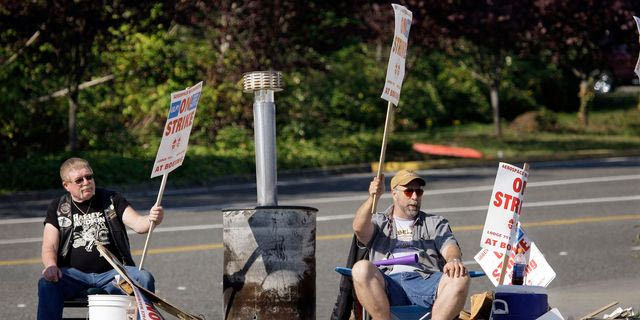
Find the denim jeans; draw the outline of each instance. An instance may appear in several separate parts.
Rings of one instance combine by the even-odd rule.
[[[40,279],[38,285],[38,310],[37,319],[41,320],[58,319],[62,319],[64,300],[77,298],[86,296],[86,290],[90,288],[100,288],[111,294],[123,294],[121,290],[112,283],[117,272],[113,269],[103,273],[86,273],[74,268],[61,268],[62,278],[57,282],[48,281],[43,278]],[[155,291],[154,277],[148,271],[144,270],[139,271],[135,266],[125,266],[126,271],[130,278],[145,288],[153,292]]]

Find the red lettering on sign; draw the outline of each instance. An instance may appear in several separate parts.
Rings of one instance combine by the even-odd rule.
[[[515,212],[519,212],[519,210],[520,202],[521,202],[519,198],[515,197],[514,196],[510,211]]]
[[[504,249],[506,248],[507,250],[511,250],[512,245],[511,247],[511,245],[504,242],[501,242],[500,244],[500,248]]]
[[[157,313],[153,306],[146,304],[145,306],[146,308],[150,319],[155,320],[161,320],[162,318]]]
[[[190,98],[186,98],[188,99],[183,99],[181,102],[180,109],[180,113],[183,113],[187,108],[189,104]]]
[[[519,213],[521,209],[522,205],[522,201],[518,197],[498,191],[494,196],[494,200],[492,203],[494,206],[499,208],[501,207],[506,210],[508,210],[512,212]]]
[[[497,241],[498,240],[494,240],[487,238],[485,242],[485,244],[492,245],[490,246],[495,246]]]
[[[173,121],[171,121],[166,124],[165,136],[167,136],[171,134],[171,129]]]
[[[184,120],[185,117],[182,117],[178,119],[177,127],[178,127],[177,131],[179,131],[183,129],[183,125],[182,124]]]
[[[164,135],[167,136],[173,134],[191,126],[192,122],[193,123],[195,112],[192,112],[187,115],[181,117],[168,122],[166,125],[166,129]]]
[[[164,165],[164,170],[167,170],[173,167],[181,164],[184,158],[185,157],[181,157],[171,162]]]
[[[405,17],[402,17],[401,20],[401,33],[406,34],[408,32],[407,27],[408,26],[410,22],[408,21],[410,20]]]
[[[537,268],[537,264],[535,260],[531,259],[528,264],[526,270],[527,273],[531,271],[536,269]]]
[[[505,201],[503,209],[508,209],[509,205],[509,202],[510,204],[512,197],[513,199],[513,196],[509,194],[504,194]]]
[[[407,43],[399,37],[397,35],[394,39],[392,46],[392,52],[396,53],[398,55],[403,58],[406,58],[407,47]]]
[[[503,193],[499,191],[495,193],[495,201],[493,203],[495,207],[501,207],[502,203],[502,199]]]
[[[519,193],[521,191],[522,187],[522,179],[520,178],[515,178],[513,182],[513,190],[517,193]]]

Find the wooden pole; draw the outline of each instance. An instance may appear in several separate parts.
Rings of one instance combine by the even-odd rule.
[[[149,242],[150,240],[151,234],[154,228],[154,222],[150,220],[150,226],[148,231],[141,259],[139,266],[139,270],[142,270],[148,247]],[[157,200],[154,206],[159,206],[161,203],[168,176],[168,173],[164,173],[162,177],[162,181],[161,184],[157,198]]]
[[[511,248],[511,250],[506,250],[504,255],[503,258],[501,272],[500,271],[499,285],[503,285],[506,271],[508,263],[510,256],[510,251],[514,249],[515,248]],[[521,213],[522,209],[522,205],[520,208],[520,212],[516,213],[515,211],[513,214],[513,227],[517,228],[516,229],[516,233],[515,236],[517,236],[517,233],[518,217]],[[523,171],[524,171],[528,172],[529,168],[529,164],[528,163],[524,163],[523,167]]]
[[[385,124],[382,143],[380,156],[378,168],[376,177],[380,180],[383,170],[384,164],[386,151],[387,141],[393,116],[394,112],[394,107],[392,103],[388,102]],[[374,197],[372,206],[371,213],[375,213],[378,199],[380,195],[375,194]],[[381,182],[384,183],[384,181]]]
[[[591,319],[597,315],[598,314],[618,304],[618,302],[617,301],[613,301],[613,302],[598,309],[580,318],[580,320],[586,320]]]

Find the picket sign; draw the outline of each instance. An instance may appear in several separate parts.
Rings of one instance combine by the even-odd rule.
[[[171,93],[170,107],[161,140],[154,163],[151,175],[151,179],[162,174],[162,180],[155,206],[160,206],[169,173],[181,166],[186,155],[190,134],[195,116],[203,84],[203,80],[195,85],[184,90]],[[154,222],[151,220],[138,270],[142,270],[152,232],[154,228]]]
[[[555,277],[555,273],[535,244],[526,235],[522,229],[520,221],[528,177],[529,164],[525,163],[522,169],[506,163],[499,163],[498,169],[480,242],[481,249],[474,258],[489,277],[493,284],[497,286],[505,283],[505,278],[511,284],[511,272],[514,262],[514,258],[519,247],[523,249],[528,262],[525,274],[525,284],[530,285],[547,286]]]
[[[518,223],[518,229],[514,244],[511,249],[507,253],[505,263],[505,254],[500,252],[494,251],[484,248],[479,251],[474,257],[475,261],[479,264],[490,280],[495,286],[499,286],[501,276],[504,275],[503,280],[503,284],[511,284],[511,278],[515,255],[518,248],[522,248],[526,257],[527,265],[525,272],[525,280],[523,284],[546,287],[555,278],[556,274],[547,261],[534,242],[529,239],[520,225]]]
[[[398,106],[403,81],[405,73],[405,66],[409,34],[412,21],[412,12],[405,7],[397,4],[392,4],[394,11],[395,22],[394,33],[394,37],[390,53],[385,82],[385,84],[381,98],[388,101],[394,105]]]
[[[164,319],[159,311],[155,307],[147,297],[137,287],[133,286],[132,288],[135,296],[139,319],[142,320],[160,320]]]
[[[202,81],[197,84],[184,90],[171,93],[171,99],[170,106],[160,145],[154,163],[151,178],[169,173],[179,167],[183,162],[188,146],[189,139],[203,84]]]
[[[378,168],[376,176],[380,180],[384,165],[388,136],[391,129],[391,124],[394,114],[394,105],[398,106],[400,94],[405,72],[405,65],[408,42],[408,38],[412,20],[412,12],[405,7],[397,4],[392,4],[394,12],[394,37],[390,53],[385,82],[381,98],[388,101],[382,144]],[[371,213],[375,213],[378,199],[380,195],[374,195]]]
[[[640,78],[640,54],[639,56],[636,65],[634,69],[635,74]],[[633,18],[636,23],[638,29],[639,35],[639,42],[640,40],[640,18],[635,16],[633,16]]]
[[[512,165],[500,162],[497,173],[482,234],[480,246],[490,250],[503,252],[511,249],[511,240],[515,233],[517,224],[524,199],[524,193],[526,186],[528,175],[526,171]]]

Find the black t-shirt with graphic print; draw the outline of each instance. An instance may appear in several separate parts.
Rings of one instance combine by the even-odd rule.
[[[92,199],[79,203],[74,201],[70,207],[73,226],[73,232],[71,242],[70,251],[66,258],[62,261],[57,262],[58,267],[72,267],[87,273],[100,273],[108,271],[112,269],[111,265],[102,257],[95,246],[94,240],[98,240],[104,244],[110,252],[116,252],[113,239],[108,228],[105,215],[105,211],[111,204],[110,200],[105,201],[104,197],[107,197],[107,193],[101,189],[97,189],[96,193]],[[57,212],[60,199],[58,198],[49,205],[46,218],[44,224],[49,223],[58,229],[60,229]],[[113,197],[113,204],[118,215],[121,218],[124,211],[130,203],[119,194],[115,193]],[[102,207],[106,203],[108,207]]]

